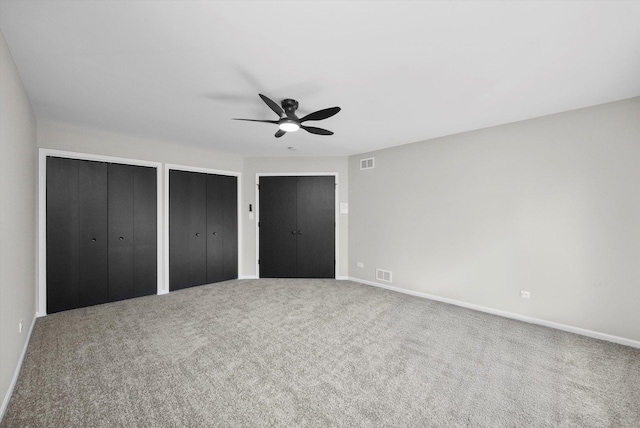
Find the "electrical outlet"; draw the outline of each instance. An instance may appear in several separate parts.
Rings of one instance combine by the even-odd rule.
[[[22,333],[23,327],[23,320],[20,320],[18,327],[19,334],[20,333]]]
[[[357,265],[358,268],[362,268],[364,267],[364,263],[360,262],[358,262]]]
[[[531,299],[531,293],[528,291],[521,290],[520,293],[520,297],[529,299],[530,297]]]

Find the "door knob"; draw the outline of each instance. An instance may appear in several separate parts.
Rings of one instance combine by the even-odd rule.
[[[120,236],[122,237],[119,237],[120,242],[121,241],[124,240],[124,237]]]
[[[296,233],[296,231],[294,230],[291,232],[294,236]]]
[[[194,235],[199,236],[200,236],[200,233],[197,233]]]
[[[297,234],[300,235],[302,234],[302,231],[298,230],[300,231],[297,231]]]
[[[95,242],[98,240],[95,238],[91,238],[91,242]]]
[[[217,235],[217,232],[214,232],[211,234],[216,235]]]

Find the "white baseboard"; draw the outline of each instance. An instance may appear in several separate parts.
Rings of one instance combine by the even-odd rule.
[[[2,402],[2,406],[0,408],[0,422],[4,417],[4,415],[7,408],[17,382],[23,362],[30,340],[30,339],[38,314],[36,313],[33,318],[30,325],[21,354],[16,367],[14,373],[13,377],[5,396]]]
[[[636,348],[640,348],[640,341],[625,338],[595,331],[554,322],[515,313],[504,311],[470,303],[406,289],[352,277],[347,278],[355,282],[386,289],[414,296],[441,302],[483,312],[533,324],[573,333]]]
[[[240,279],[259,279],[257,275],[241,275],[237,278]]]
[[[350,280],[350,277],[346,276],[336,276],[335,280]]]

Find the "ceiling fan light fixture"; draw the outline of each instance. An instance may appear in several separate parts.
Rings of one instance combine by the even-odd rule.
[[[279,129],[286,132],[294,132],[299,130],[300,128],[300,124],[295,121],[291,119],[284,119],[280,121],[279,125]]]

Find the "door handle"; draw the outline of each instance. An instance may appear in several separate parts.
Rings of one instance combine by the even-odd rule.
[[[91,238],[91,242],[95,242],[98,240],[95,238]]]
[[[195,236],[200,236],[200,233],[196,233]]]
[[[302,235],[302,231],[298,230],[297,233],[298,235]]]
[[[120,236],[122,237],[119,237],[119,240],[122,241],[124,240],[124,237]]]
[[[217,232],[214,232],[211,234],[216,235],[217,235]]]
[[[294,236],[296,233],[296,231],[294,230],[291,232]]]

